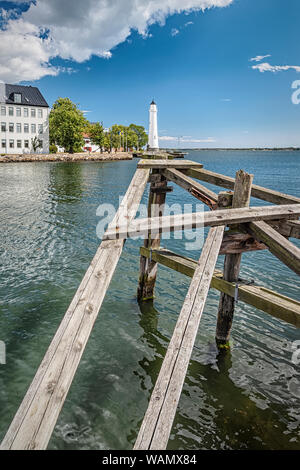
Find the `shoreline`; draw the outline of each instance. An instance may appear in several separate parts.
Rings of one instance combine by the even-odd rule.
[[[7,163],[30,162],[64,162],[87,161],[109,161],[132,160],[133,156],[131,152],[101,153],[86,153],[81,153],[69,154],[65,153],[55,154],[32,154],[14,155],[10,155],[0,156],[0,163]]]
[[[264,148],[256,147],[258,148],[253,147],[255,148],[185,148],[177,149],[175,150],[182,151],[300,151],[300,147],[296,147],[276,148]]]

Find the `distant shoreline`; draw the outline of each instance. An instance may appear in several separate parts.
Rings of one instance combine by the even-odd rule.
[[[7,163],[30,162],[67,162],[90,161],[109,161],[132,160],[132,153],[128,152],[106,153],[86,153],[80,153],[68,154],[64,153],[50,154],[32,154],[14,155],[10,155],[0,156],[0,163]]]
[[[163,149],[161,150],[186,151],[212,151],[210,150],[217,151],[300,151],[300,147],[287,147],[285,148],[179,148],[173,149],[169,148],[167,149]]]

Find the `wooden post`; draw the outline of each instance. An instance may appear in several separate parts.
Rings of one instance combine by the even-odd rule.
[[[228,344],[233,320],[235,299],[227,294],[222,293],[220,297],[216,333],[216,341],[219,346],[223,346]],[[249,207],[251,194],[251,190],[253,175],[248,174],[242,170],[239,170],[236,175],[233,198],[232,199],[232,208]],[[238,283],[241,259],[242,253],[237,254],[229,254],[225,256],[224,267],[224,273],[223,278],[225,281]]]
[[[160,171],[154,169],[150,179],[151,183],[148,204],[148,217],[158,217],[163,215],[165,201],[167,189],[167,181],[165,177],[158,172]],[[140,256],[140,269],[139,282],[137,294],[138,301],[146,301],[154,298],[154,291],[157,273],[157,269],[158,263],[143,256]],[[151,237],[150,233],[144,240],[144,246],[151,250],[160,248],[160,234],[158,233]]]

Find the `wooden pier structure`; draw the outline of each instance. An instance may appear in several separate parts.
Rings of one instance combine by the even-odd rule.
[[[300,249],[291,242],[291,238],[300,238],[300,198],[252,184],[253,176],[239,170],[233,178],[203,169],[201,164],[186,160],[181,161],[149,159],[140,161],[126,194],[74,296],[1,445],[0,450],[14,450],[46,449],[106,293],[120,257],[126,238],[144,234],[144,244],[140,249],[140,269],[138,287],[138,301],[153,299],[159,263],[192,278],[191,283],[180,313],[134,446],[135,450],[148,449],[158,450],[166,449],[207,296],[210,288],[217,289],[221,293],[216,325],[216,341],[219,348],[227,348],[233,320],[235,303],[238,299],[296,327],[300,327],[300,302],[263,287],[245,282],[239,278],[239,273],[242,255],[257,250],[268,250],[295,273],[300,274]],[[210,227],[198,262],[160,247],[161,233],[199,227]],[[168,182],[177,184],[207,206],[211,211],[171,216],[163,215],[167,192],[172,190]],[[134,219],[147,184],[150,183],[147,219]],[[250,196],[266,201],[272,205],[250,206]],[[222,187],[228,190],[215,193],[198,181]],[[215,268],[219,254],[225,256],[223,273]]]

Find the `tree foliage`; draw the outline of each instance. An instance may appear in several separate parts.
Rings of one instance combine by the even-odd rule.
[[[139,150],[147,144],[148,137],[144,127],[134,124],[130,124],[130,126],[126,126],[115,124],[108,130],[105,130],[102,122],[90,123],[86,120],[83,114],[69,98],[58,98],[52,108],[49,118],[50,144],[56,145],[64,148],[66,152],[72,153],[81,151],[84,143],[83,136],[84,132],[88,134],[92,144],[96,145],[102,153],[103,150],[111,152],[113,148],[115,151],[120,148],[127,150],[134,149]]]
[[[129,129],[131,129],[137,136],[138,140],[137,147],[134,147],[138,150],[142,149],[147,143],[148,139],[147,133],[145,132],[145,128],[142,126],[141,126],[134,124],[130,124]]]
[[[84,142],[83,139],[83,131],[89,125],[83,114],[69,98],[58,98],[53,106],[49,116],[49,123],[50,143],[53,144],[58,145],[64,148],[66,152],[72,153],[81,151]]]
[[[98,146],[101,152],[104,146],[104,142],[105,134],[104,130],[103,123],[95,122],[97,123],[90,124],[87,131],[91,141],[93,144]]]

